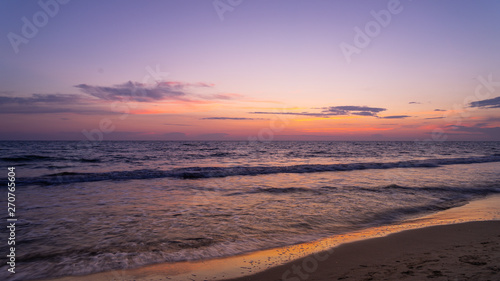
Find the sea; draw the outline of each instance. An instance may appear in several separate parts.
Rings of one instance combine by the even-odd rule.
[[[461,205],[500,192],[500,142],[440,142],[436,141],[382,142],[274,141],[269,142],[221,141],[104,141],[96,142],[60,141],[2,141],[0,145],[0,161],[5,178],[9,167],[15,167],[16,274],[9,274],[5,256],[9,253],[7,221],[7,180],[2,187],[2,225],[0,251],[3,261],[0,266],[0,280],[25,280],[89,274],[116,269],[135,268],[151,264],[206,260],[301,243],[378,226],[393,225]]]

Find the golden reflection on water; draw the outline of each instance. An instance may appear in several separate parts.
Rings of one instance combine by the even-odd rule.
[[[97,281],[106,280],[187,280],[216,280],[233,278],[253,274],[297,259],[311,254],[320,252],[345,243],[371,238],[380,237],[405,230],[420,228],[429,226],[459,223],[471,221],[500,220],[500,195],[494,195],[481,200],[474,201],[460,207],[450,209],[423,217],[410,220],[398,225],[376,227],[364,230],[331,237],[317,241],[261,251],[232,257],[193,262],[163,263],[135,269],[113,271],[83,276],[64,277],[53,280],[93,280]]]

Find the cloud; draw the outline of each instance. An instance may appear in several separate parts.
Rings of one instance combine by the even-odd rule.
[[[40,106],[39,106],[21,105],[17,106],[2,106],[0,109],[0,114],[41,114],[64,113],[70,113],[88,115],[106,115],[123,114],[113,111],[103,110],[96,108],[89,108],[79,107],[75,108],[65,107]]]
[[[214,84],[204,83],[187,83],[171,81],[161,82],[154,85],[147,85],[143,83],[128,81],[128,82],[109,87],[105,86],[96,86],[85,84],[81,84],[74,86],[85,93],[92,96],[103,100],[112,101],[117,101],[152,102],[171,100],[193,102],[198,99],[209,100],[229,100],[241,97],[241,95],[235,94],[194,94],[190,92],[192,88],[210,88],[214,86]]]
[[[263,120],[263,118],[253,118],[235,117],[206,117],[204,118],[200,118],[203,120]]]
[[[410,102],[408,103],[410,104],[422,104],[419,102],[412,101]]]
[[[500,108],[500,96],[491,99],[481,100],[482,101],[471,102],[469,106],[472,107],[491,108]]]
[[[164,82],[160,82],[156,83],[159,85],[166,86],[173,88],[179,89],[183,89],[187,87],[203,87],[210,88],[215,86],[215,84],[211,83],[206,83],[202,82],[192,83],[183,82],[175,81],[162,81]]]
[[[0,96],[0,114],[35,114],[58,113],[70,113],[90,115],[118,114],[115,112],[96,107],[92,100],[82,95],[70,94],[32,94],[31,96],[19,97]]]
[[[360,111],[362,112],[352,112],[351,114],[355,115],[364,116],[374,116],[376,115],[372,112],[364,111]]]
[[[24,104],[45,103],[76,103],[82,101],[83,97],[79,95],[69,94],[33,94],[28,97],[18,97],[0,96],[0,105],[9,104]]]
[[[201,82],[195,83],[188,83],[171,81],[159,82],[154,85],[148,85],[141,83],[129,81],[125,83],[112,86],[95,86],[87,84],[81,84],[74,86],[83,92],[80,94],[40,94],[36,93],[29,96],[13,96],[11,92],[7,91],[1,91],[0,102],[0,114],[32,114],[55,113],[72,113],[92,115],[97,114],[116,114],[118,113],[103,107],[107,105],[101,101],[113,102],[117,101],[126,102],[153,102],[173,100],[187,102],[201,102],[205,103],[212,100],[230,100],[242,97],[241,95],[235,94],[206,94],[190,93],[195,88],[213,88],[214,84]]]
[[[377,118],[388,119],[402,119],[410,117],[411,117],[413,116],[403,115],[394,115],[390,116],[379,117]]]
[[[388,110],[384,108],[369,107],[365,106],[331,106],[329,107],[325,107],[323,108],[323,112],[334,115],[348,115],[350,114],[366,116],[376,116],[377,113]]]
[[[500,117],[488,117],[482,120],[480,121],[491,122],[500,122]]]
[[[347,115],[370,116],[376,117],[378,113],[388,109],[382,108],[362,106],[332,106],[328,107],[322,107],[316,109],[322,109],[322,112],[317,113],[315,112],[248,112],[254,114],[274,114],[295,115],[311,116],[320,117],[338,116]]]
[[[129,82],[111,87],[93,86],[86,84],[81,84],[74,86],[87,94],[103,100],[114,101],[125,101],[148,102],[152,102],[162,100],[186,100],[186,94],[178,85],[158,84],[152,87],[149,87],[141,83],[128,81]]]
[[[262,114],[277,115],[275,114],[282,115],[302,115],[309,116],[324,117],[328,117],[333,114],[318,113],[302,112],[248,112],[251,114]]]
[[[424,118],[428,120],[437,119],[443,119],[446,117],[430,117],[428,118]]]
[[[434,109],[434,111],[441,112],[447,111],[448,110],[438,109]]]

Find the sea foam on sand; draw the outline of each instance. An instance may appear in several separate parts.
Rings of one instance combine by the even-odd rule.
[[[408,221],[398,225],[377,227],[327,238],[317,241],[280,248],[266,250],[237,256],[203,261],[157,264],[135,269],[112,271],[83,276],[75,276],[59,278],[54,280],[224,280],[288,280],[292,281],[309,280],[361,280],[365,279],[412,280],[421,280],[427,278],[462,280],[498,280],[500,276],[500,195],[494,195],[462,206]]]

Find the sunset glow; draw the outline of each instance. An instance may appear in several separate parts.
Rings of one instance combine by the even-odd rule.
[[[495,2],[363,1],[357,3],[330,1],[247,1],[221,14],[210,1],[147,1],[122,1],[119,6],[110,1],[74,1],[57,5],[57,11],[44,25],[32,17],[44,9],[35,1],[16,2],[8,1],[0,4],[2,40],[1,41],[0,112],[3,116],[1,140],[85,140],[84,130],[99,129],[100,120],[110,120],[113,130],[104,133],[104,140],[159,140],[246,140],[270,129],[274,140],[413,140],[429,138],[435,129],[445,133],[448,140],[500,140],[500,69],[499,4]]]

